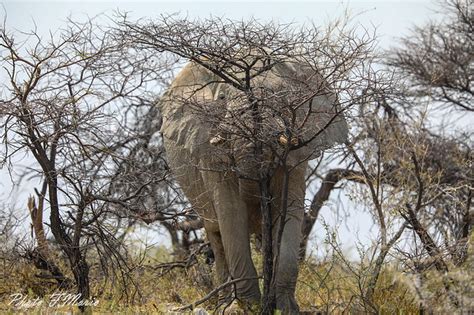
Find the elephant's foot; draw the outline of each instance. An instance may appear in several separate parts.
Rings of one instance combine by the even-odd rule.
[[[300,314],[299,309],[299,307],[293,293],[277,293],[276,298],[276,306],[277,310],[281,311],[285,315],[289,314],[293,315],[294,314]]]
[[[247,307],[249,305],[259,304],[261,299],[261,295],[257,279],[253,279],[249,280],[245,280],[237,282],[235,286],[232,286],[232,290],[234,298],[239,301],[239,302],[243,307]]]
[[[260,297],[261,297],[259,289],[250,282],[245,285],[238,288],[229,285],[226,289],[221,291],[219,297],[219,304],[217,314],[260,314]]]

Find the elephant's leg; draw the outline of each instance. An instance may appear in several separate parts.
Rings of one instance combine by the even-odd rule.
[[[251,304],[260,302],[260,293],[258,283],[257,274],[251,256],[249,234],[247,209],[245,204],[239,195],[237,180],[233,175],[226,177],[221,173],[217,172],[203,172],[204,182],[212,197],[218,220],[219,228],[228,268],[230,274],[233,279],[246,278],[247,280],[238,281],[235,285],[237,297],[242,300]]]
[[[301,226],[304,213],[304,198],[305,192],[304,171],[304,167],[298,168],[292,170],[289,175],[287,200],[288,200],[284,227],[282,235],[279,256],[279,260],[276,273],[276,299],[277,309],[281,310],[284,314],[298,314],[299,308],[295,296],[295,290],[298,273],[299,246],[301,238]],[[275,254],[277,251],[277,239],[279,231],[282,214],[281,210],[282,172],[279,172],[273,184],[272,191],[274,198],[273,209],[273,214],[276,221],[273,231],[274,249]]]
[[[216,274],[218,285],[220,285],[228,281],[230,277],[229,271],[227,265],[223,246],[221,237],[219,232],[207,232],[207,236],[211,245],[212,250],[213,248],[215,262]],[[231,287],[222,291],[219,295],[219,299],[225,299],[229,296]]]

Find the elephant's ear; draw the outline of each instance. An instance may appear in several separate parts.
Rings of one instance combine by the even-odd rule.
[[[283,85],[281,90],[289,90],[291,111],[290,120],[293,122],[290,127],[291,131],[292,139],[286,139],[294,146],[294,150],[289,157],[295,163],[316,158],[320,156],[322,151],[331,147],[338,143],[342,143],[346,141],[348,133],[348,127],[341,108],[339,104],[336,96],[324,78],[313,68],[297,62],[288,62],[277,66],[275,73],[278,77],[275,81]]]
[[[292,128],[292,133],[297,139],[294,153],[289,157],[300,160],[308,160],[316,158],[320,156],[322,151],[331,147],[338,143],[342,143],[346,141],[348,134],[348,127],[341,107],[335,94],[320,74],[299,64],[292,63],[287,65],[285,73],[289,73],[286,80],[298,91],[302,94],[293,104],[303,104],[295,109],[296,119]],[[305,102],[300,102],[300,100],[308,100]],[[280,69],[279,73],[284,72]]]
[[[163,122],[160,130],[162,133],[165,141],[173,141],[175,145],[182,146],[193,154],[208,150],[210,135],[209,133],[210,129],[209,125],[201,116],[196,109],[197,104],[201,104],[205,106],[212,103],[213,99],[213,92],[208,82],[213,81],[212,74],[201,66],[193,63],[188,63],[180,72],[169,89],[162,98],[159,107],[163,118]]]
[[[319,157],[322,151],[331,147],[338,143],[342,143],[346,141],[348,134],[348,126],[340,106],[338,104],[336,96],[330,93],[324,93],[316,96],[310,101],[302,107],[298,119],[301,123],[298,134],[298,141],[302,146],[298,150],[298,154],[304,158],[311,159]]]

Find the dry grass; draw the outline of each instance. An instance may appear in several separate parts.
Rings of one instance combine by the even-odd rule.
[[[129,272],[127,281],[112,277],[101,277],[98,268],[91,268],[91,289],[95,299],[99,300],[99,305],[93,309],[93,313],[106,314],[169,313],[172,309],[192,302],[204,296],[210,290],[211,267],[206,265],[199,257],[199,263],[187,269],[177,268],[163,274],[153,268],[156,260],[150,259],[143,265]],[[297,288],[297,298],[303,310],[333,314],[352,313],[365,313],[363,294],[364,276],[369,272],[356,263],[351,264],[351,268],[335,259],[325,262],[305,261],[301,266]],[[9,304],[12,293],[21,293],[30,298],[40,297],[45,305],[25,310],[24,314],[56,314],[77,312],[77,308],[72,307],[52,308],[47,306],[56,287],[52,281],[46,281],[35,276],[38,272],[34,267],[21,260],[9,264],[3,260],[2,280],[0,284],[0,314],[17,314],[21,311]],[[394,266],[387,266],[382,272],[377,285],[374,303],[380,314],[418,314],[420,310],[420,297],[417,292],[414,278],[401,272]],[[472,286],[474,278],[471,257],[465,267],[456,269],[450,273],[454,291],[463,296],[463,307],[474,307],[468,303],[474,301]],[[436,311],[441,313],[445,310],[446,296],[442,294],[440,276],[432,272],[425,274],[426,281],[421,285],[425,300]],[[154,255],[162,261],[170,260],[172,256],[160,249]],[[212,299],[204,304],[203,308],[212,310],[216,301]],[[258,264],[260,257],[255,257]]]

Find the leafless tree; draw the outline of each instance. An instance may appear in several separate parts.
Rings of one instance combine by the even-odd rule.
[[[264,292],[264,312],[271,312],[274,307],[274,291],[275,267],[278,263],[278,252],[272,252],[272,242],[280,242],[285,220],[285,213],[288,190],[287,181],[283,181],[281,201],[280,226],[273,226],[271,214],[272,197],[269,192],[269,185],[277,167],[286,165],[289,152],[303,147],[323,133],[333,120],[360,103],[368,101],[376,95],[374,85],[379,84],[382,88],[387,84],[372,67],[374,60],[373,52],[374,37],[366,29],[361,36],[355,36],[355,30],[349,27],[348,20],[342,19],[324,29],[311,25],[303,28],[275,23],[265,23],[255,20],[237,21],[215,18],[194,21],[176,16],[163,16],[157,21],[130,21],[125,14],[117,30],[121,38],[127,38],[144,50],[156,52],[170,52],[205,68],[218,78],[209,84],[223,83],[243,93],[236,96],[226,95],[226,103],[249,103],[249,108],[236,108],[220,111],[215,107],[200,103],[190,104],[188,99],[184,101],[195,109],[196,114],[216,129],[216,137],[211,140],[218,145],[231,138],[239,144],[251,143],[255,159],[254,165],[259,165],[260,174],[250,174],[237,163],[232,169],[238,172],[239,177],[256,182],[259,188],[262,220]],[[302,136],[296,125],[300,124],[304,127],[304,122],[298,121],[296,112],[305,102],[324,93],[326,88],[338,97],[337,102],[340,109],[335,116],[328,119],[327,124]],[[265,82],[259,81],[257,76],[286,63],[299,63],[298,77],[290,78],[291,84],[276,91],[265,88]],[[298,163],[303,163],[324,148],[324,143],[319,149],[308,149],[308,155]],[[285,124],[287,132],[280,135],[278,142],[273,140],[280,124]],[[235,157],[227,146],[222,145],[224,159]],[[275,164],[268,164],[266,156],[269,152],[275,156]],[[276,239],[272,239],[272,229],[278,229]],[[314,84],[316,77],[322,85]],[[253,119],[246,119],[245,115],[251,115]]]
[[[1,63],[4,77],[0,102],[0,114],[4,155],[1,162],[5,165],[16,154],[29,153],[38,165],[30,171],[41,181],[41,189],[37,191],[37,204],[31,198],[29,205],[42,258],[48,260],[42,223],[43,212],[50,211],[49,227],[56,241],[67,257],[81,298],[88,299],[90,294],[86,253],[94,244],[101,255],[120,260],[120,245],[116,241],[117,218],[118,213],[111,205],[119,203],[128,205],[129,217],[136,212],[130,205],[142,196],[143,188],[164,180],[163,162],[150,172],[147,179],[125,191],[118,189],[118,183],[127,183],[127,173],[121,169],[127,160],[131,163],[130,153],[137,141],[152,134],[141,134],[139,130],[130,127],[131,111],[142,112],[153,105],[153,96],[145,91],[145,87],[151,83],[156,90],[166,83],[166,77],[172,67],[163,60],[158,61],[128,47],[118,45],[106,30],[92,20],[80,23],[71,21],[57,34],[43,37],[34,30],[26,33],[11,33],[5,20],[0,28]]]
[[[473,78],[472,67],[474,60],[472,52],[474,48],[473,40],[474,26],[472,3],[468,0],[449,0],[439,6],[444,19],[438,21],[434,21],[422,26],[415,27],[410,35],[402,39],[400,48],[394,49],[388,58],[387,63],[397,69],[401,75],[405,77],[409,86],[408,94],[416,100],[427,97],[440,104],[456,110],[474,111],[472,100],[474,93],[472,82]]]
[[[353,124],[353,137],[343,158],[349,167],[333,169],[321,166],[312,173],[310,178],[319,177],[323,184],[312,200],[310,212],[314,218],[335,189],[353,182],[367,187],[367,199],[371,200],[377,224],[380,230],[380,247],[378,257],[370,266],[374,273],[366,284],[366,291],[360,294],[370,308],[374,306],[371,299],[385,257],[390,254],[404,262],[407,271],[422,274],[431,269],[438,270],[443,280],[443,289],[448,303],[457,308],[461,307],[458,284],[447,275],[449,271],[464,267],[468,254],[468,242],[472,232],[472,135],[467,131],[448,133],[446,128],[431,128],[432,121],[431,112],[425,108],[437,108],[441,105],[448,115],[451,110],[471,112],[472,99],[472,43],[472,11],[466,1],[452,1],[447,4],[449,19],[415,28],[412,35],[403,39],[401,47],[392,50],[382,62],[388,65],[387,74],[394,74],[393,84],[376,97],[360,106],[360,114]],[[402,249],[392,241],[411,233],[413,244],[412,250]],[[401,228],[389,242],[387,237],[390,229],[386,222],[390,220]],[[306,220],[306,233],[310,232],[312,220]]]
[[[467,241],[473,228],[471,208],[473,171],[472,166],[472,131],[466,130],[448,136],[427,126],[430,121],[427,113],[413,109],[411,111],[412,123],[408,122],[402,127],[402,123],[390,125],[402,134],[390,144],[398,147],[413,146],[413,150],[398,151],[397,159],[391,162],[394,167],[390,174],[400,178],[401,172],[395,165],[400,165],[402,160],[411,160],[414,167],[415,177],[410,183],[416,183],[416,190],[420,199],[418,203],[413,202],[406,210],[411,222],[421,228],[415,219],[415,214],[420,212],[420,206],[426,209],[430,222],[421,230],[428,230],[428,226],[433,227],[432,233],[442,238],[455,265],[463,264],[467,254]],[[472,37],[473,26],[472,5],[469,1],[454,0],[440,5],[446,16],[441,22],[432,22],[415,28],[410,37],[403,38],[401,47],[390,51],[386,62],[400,77],[406,88],[402,93],[403,97],[395,97],[394,101],[400,108],[423,104],[422,97],[428,96],[431,101],[430,106],[435,107],[441,104],[448,113],[452,110],[463,111],[469,116],[472,111],[473,94],[472,89],[473,76]],[[435,246],[428,237],[418,234],[427,251],[431,251]],[[417,118],[419,126],[417,132],[411,126]],[[448,267],[437,266],[438,270]],[[409,184],[407,179],[403,184]]]

